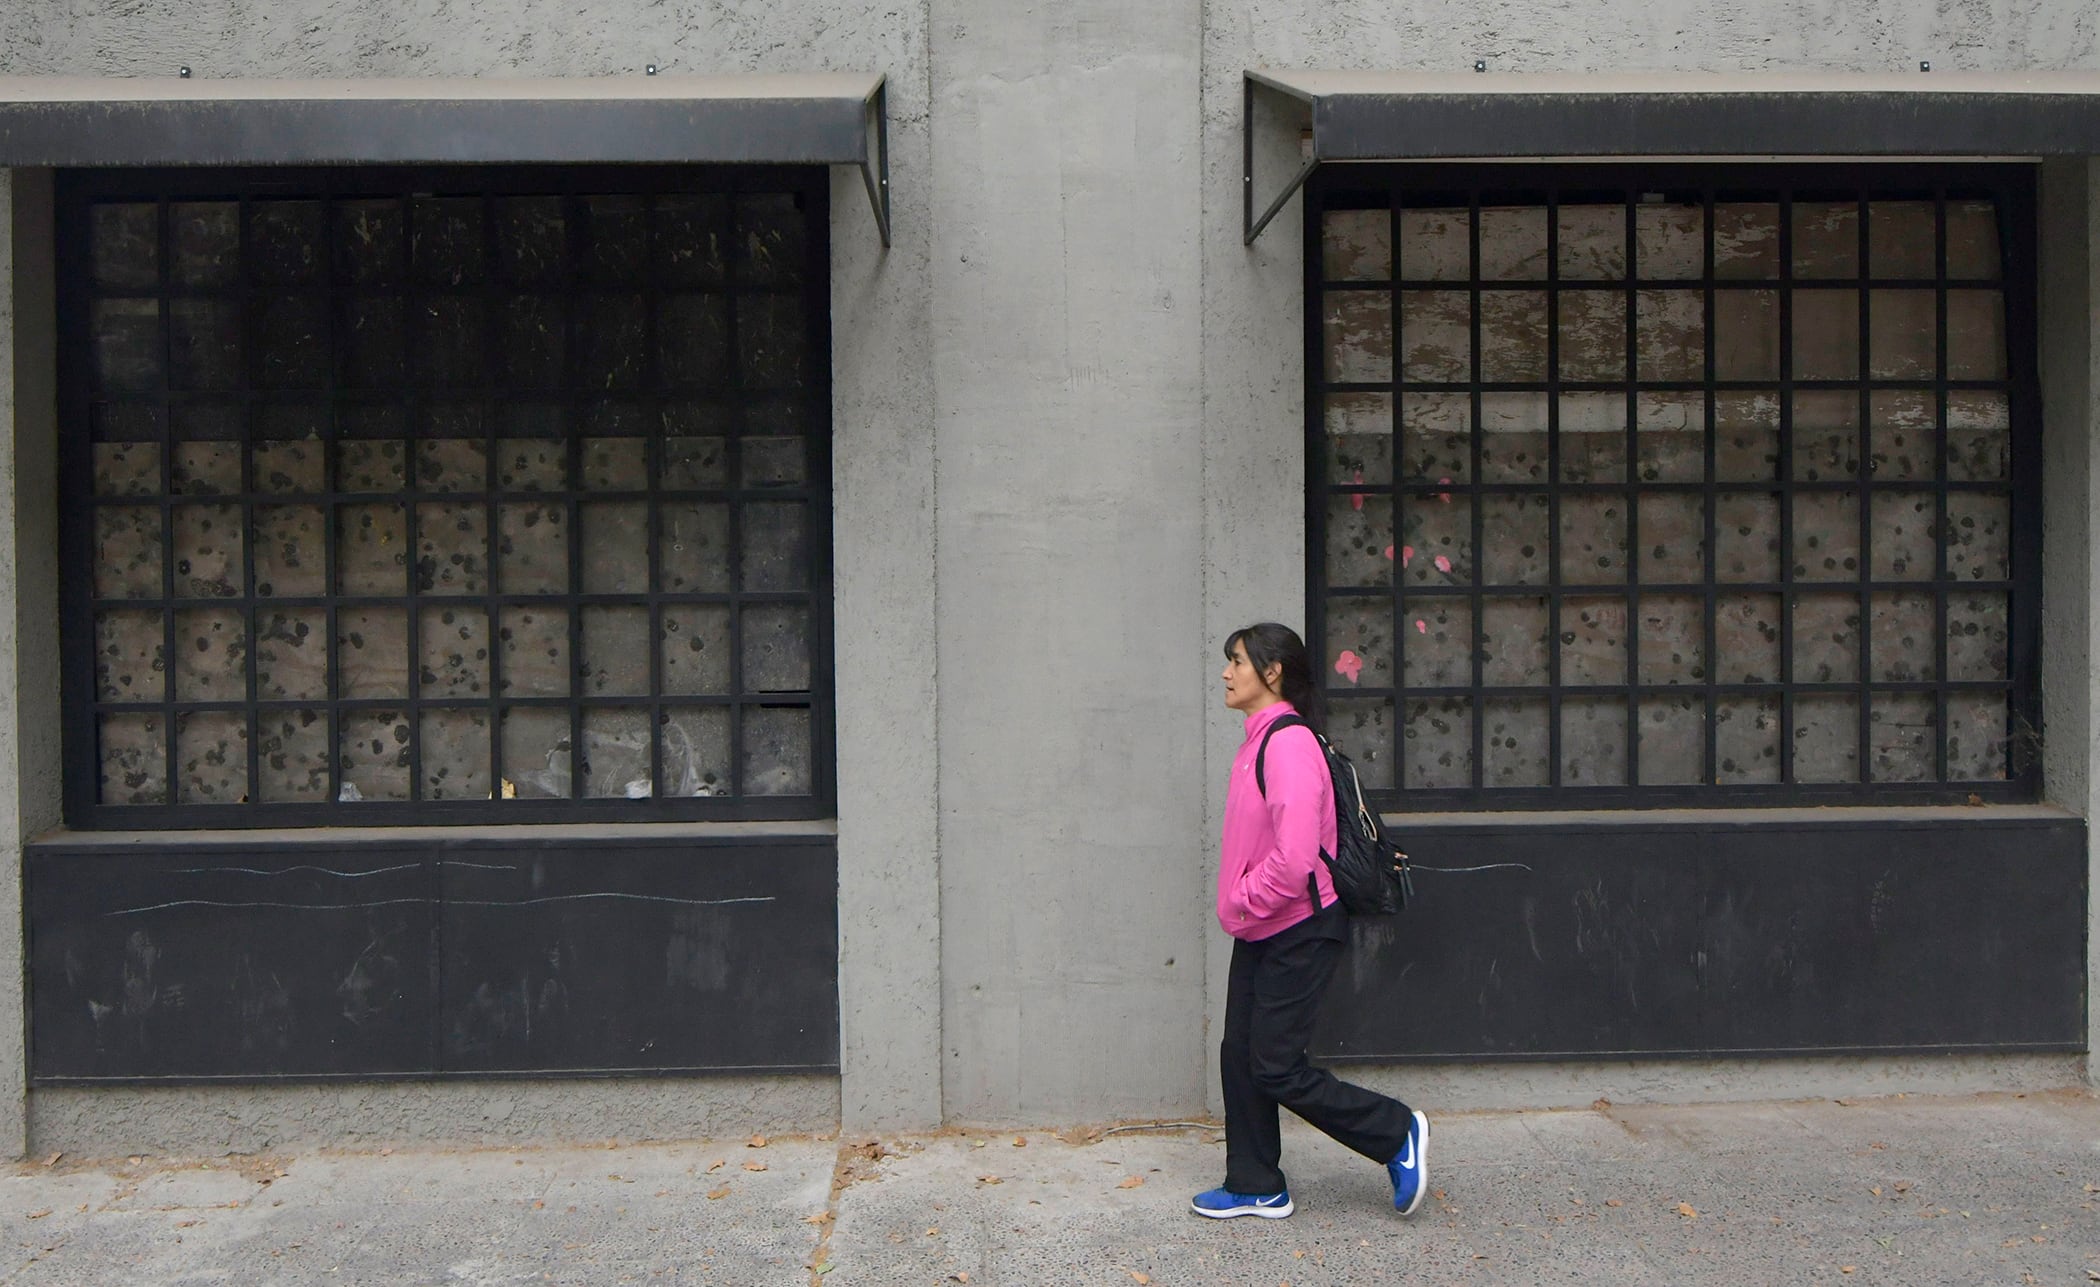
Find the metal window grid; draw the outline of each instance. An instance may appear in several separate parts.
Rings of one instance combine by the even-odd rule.
[[[836,806],[831,612],[828,185],[823,171],[806,168],[592,167],[373,168],[309,170],[72,171],[59,175],[60,462],[65,816],[74,827],[127,829],[559,821],[765,820],[828,817]],[[487,387],[344,388],[341,303],[356,294],[338,267],[334,214],[340,201],[388,201],[409,222],[421,199],[479,200],[483,256],[494,265],[496,202],[516,196],[561,200],[568,253],[559,282],[537,285],[503,280],[493,267],[477,283],[419,281],[407,261],[396,284],[361,294],[478,300]],[[803,213],[802,259],[784,286],[739,281],[733,248],[721,246],[728,329],[724,380],[671,387],[656,370],[657,317],[670,290],[645,267],[630,283],[598,284],[584,274],[579,211],[592,198],[643,197],[649,210],[646,254],[659,250],[656,198],[789,196]],[[240,509],[244,575],[238,597],[178,596],[173,513],[185,500],[174,488],[174,410],[204,402],[239,407],[240,492],[207,500]],[[646,301],[639,385],[603,395],[578,386],[577,373],[589,324],[567,309],[560,382],[526,390],[503,384],[497,297],[525,292],[560,296],[568,306],[620,295]],[[767,295],[797,297],[801,312],[801,383],[790,399],[804,447],[801,486],[754,485],[739,469],[748,417],[767,394],[743,388],[736,327],[739,301]],[[242,302],[242,374],[237,386],[200,393],[172,387],[170,303],[193,296]],[[198,608],[237,610],[246,631],[245,694],[239,701],[177,701],[176,614]],[[328,792],[324,800],[259,801],[259,717],[280,709],[326,712]],[[270,699],[257,694],[258,612],[299,607],[326,612],[326,697]],[[97,608],[159,610],[165,671],[161,701],[112,702],[98,691],[95,657]],[[125,295],[158,302],[160,375],[157,387],[115,393],[94,388],[92,303]],[[205,711],[235,713],[246,720],[248,797],[240,803],[180,803],[179,717]],[[96,600],[95,513],[118,504],[159,510],[162,587],[158,599]],[[264,388],[256,374],[260,301],[305,292],[320,304],[326,335],[324,387]],[[123,402],[158,410],[159,482],[154,496],[107,498],[95,495],[91,424],[99,407]],[[326,587],[321,595],[257,595],[257,507],[270,504],[319,507]],[[567,579],[564,593],[504,593],[499,581],[500,506],[511,502],[565,507]],[[208,292],[171,286],[171,205],[192,200],[238,203],[240,281]],[[362,606],[400,610],[406,628],[406,696],[343,697],[336,614]],[[122,805],[101,800],[100,717],[125,711],[158,714],[164,731],[165,803]],[[502,685],[501,611],[518,605],[558,609],[568,617],[566,696],[505,695]],[[640,593],[585,593],[582,509],[599,502],[646,505],[649,588]],[[90,257],[90,210],[100,203],[155,203],[159,285],[126,293],[96,287]],[[407,800],[341,801],[344,719],[360,712],[393,712],[410,728]],[[486,691],[468,700],[422,693],[421,609],[450,606],[486,613]],[[324,409],[321,492],[258,491],[253,474],[259,416],[293,400]],[[481,593],[431,594],[419,587],[419,505],[478,504],[485,531]],[[257,282],[249,241],[257,201],[322,202],[319,276],[310,289]],[[406,529],[402,594],[343,593],[335,543],[345,505],[393,505]],[[425,799],[423,712],[480,710],[487,720],[489,799]],[[723,592],[666,591],[658,557],[666,504],[721,504],[729,515]],[[664,609],[706,605],[728,612],[729,686],[720,694],[666,693],[662,670]],[[646,710],[652,794],[643,799],[586,795],[585,710]],[[503,717],[540,708],[568,714],[568,797],[504,798]],[[648,687],[642,695],[587,694],[583,672],[585,608],[643,608],[649,615]],[[772,603],[807,609],[810,686],[803,692],[745,690],[743,611]],[[662,738],[667,710],[724,709],[732,742],[718,795],[666,797]],[[807,794],[746,794],[745,715],[768,708],[807,712],[809,757]],[[611,400],[647,408],[642,489],[587,489],[582,466],[586,406]],[[750,505],[798,503],[804,511],[800,590],[745,589],[739,525]],[[720,485],[673,488],[664,481],[662,406],[703,400],[727,417]],[[509,490],[499,484],[499,444],[548,439],[503,432],[503,409],[560,407],[566,468],[563,489]],[[402,490],[343,490],[334,447],[356,437],[343,413],[376,406],[399,411]],[[479,414],[486,471],[477,489],[427,489],[418,475],[418,444],[455,435],[424,433],[424,414],[439,406]],[[399,239],[404,260],[413,260],[413,223]]]
[[[1307,641],[1327,697],[1389,700],[1390,787],[1372,793],[1386,810],[2029,801],[2039,793],[2039,436],[2033,167],[2024,165],[1783,165],[1745,164],[1356,166],[1321,173],[1308,185],[1305,206]],[[1462,584],[1410,584],[1397,557],[1386,586],[1329,584],[1328,509],[1337,497],[1390,497],[1396,547],[1408,498],[1463,497],[1470,505],[1471,570]],[[1470,378],[1435,382],[1403,378],[1402,291],[1416,289],[1463,291],[1470,297]],[[1330,290],[1386,292],[1394,350],[1389,380],[1356,382],[1327,379],[1324,298]],[[1802,284],[1854,291],[1858,308],[1857,378],[1824,380],[1794,376],[1794,291]],[[1403,394],[1453,393],[1468,400],[1470,470],[1463,482],[1408,480],[1403,470]],[[1659,381],[1639,371],[1638,295],[1662,289],[1701,292],[1705,348],[1700,379]],[[1542,293],[1546,301],[1544,379],[1495,382],[1482,377],[1482,299],[1497,290]],[[1488,482],[1482,474],[1482,397],[1499,393],[1541,394],[1546,410],[1546,473],[1536,482]],[[1930,378],[1886,379],[1871,376],[1870,291],[1932,291],[1936,366]],[[1648,392],[1704,395],[1703,476],[1695,482],[1640,477],[1638,399]],[[1625,371],[1619,380],[1561,380],[1561,303],[1575,289],[1623,294]],[[1778,296],[1777,380],[1723,380],[1716,375],[1715,300],[1727,290],[1774,291]],[[1391,394],[1391,482],[1374,485],[1332,476],[1325,412],[1329,394]],[[1605,481],[1562,482],[1561,394],[1622,394],[1625,405],[1624,476]],[[1777,682],[1719,683],[1715,609],[1718,595],[1776,595],[1781,623]],[[1690,683],[1641,682],[1640,599],[1654,594],[1694,596],[1703,604],[1703,679]],[[1858,459],[1852,476],[1809,480],[1794,466],[1794,394],[1819,390],[1858,395]],[[1487,700],[1523,697],[1547,702],[1546,785],[1489,787],[1483,747]],[[1716,498],[1727,492],[1771,495],[1780,517],[1777,580],[1722,580],[1716,576]],[[1850,593],[1860,612],[1855,679],[1811,683],[1796,676],[1796,595]],[[1574,685],[1562,672],[1563,609],[1568,599],[1623,597],[1626,607],[1624,683]],[[1496,583],[1484,579],[1485,497],[1543,497],[1548,507],[1545,582]],[[1970,390],[2002,393],[2010,404],[2009,467],[2002,480],[1949,478],[1947,395]],[[1871,631],[1875,594],[1901,591],[1932,596],[1935,667],[1932,680],[1876,680]],[[1472,723],[1469,785],[1408,786],[1408,703],[1462,699]],[[1697,579],[1643,580],[1637,498],[1675,493],[1701,498],[1703,575]],[[1870,749],[1875,697],[1924,694],[1933,699],[1933,781],[1875,781]],[[1950,595],[1977,590],[2007,596],[2007,672],[2003,681],[1950,680],[1946,629]],[[1619,497],[1625,507],[1624,579],[1603,584],[1564,581],[1563,502],[1582,496]],[[1623,783],[1591,786],[1564,782],[1563,702],[1583,698],[1616,699],[1625,705]],[[1469,683],[1410,686],[1405,682],[1410,604],[1441,599],[1464,602],[1470,616]],[[1795,770],[1799,699],[1822,693],[1857,699],[1857,781],[1801,782]],[[1795,577],[1796,496],[1856,496],[1858,569],[1853,579],[1807,580]],[[1717,782],[1717,703],[1732,696],[1777,700],[1779,782]],[[1716,393],[1776,394],[1778,459],[1768,480],[1717,477]],[[1326,633],[1330,604],[1390,600],[1391,686],[1336,685]],[[1877,480],[1871,398],[1886,390],[1929,393],[1935,413],[1929,478]],[[1950,496],[2001,496],[2010,504],[2007,578],[1952,581],[1946,565]],[[1949,290],[2001,290],[2004,304],[2005,379],[1949,379],[1947,361]],[[1640,719],[1643,703],[1691,697],[1703,707],[1700,773],[1696,782],[1642,785]],[[1533,684],[1487,683],[1484,603],[1502,597],[1546,602],[1546,667]],[[1893,580],[1874,577],[1875,494],[1931,493],[1934,564],[1929,577]],[[1931,278],[1873,277],[1867,208],[1876,201],[1931,201],[1935,215]],[[1638,260],[1637,210],[1657,197],[1702,208],[1703,266],[1695,278],[1643,278]],[[1857,276],[1797,279],[1791,242],[1795,201],[1852,203],[1857,214]],[[1948,699],[1963,692],[2004,696],[2003,778],[1969,781],[1948,776]],[[1716,277],[1714,208],[1720,203],[1777,203],[1778,271],[1770,278]],[[1622,205],[1625,265],[1618,278],[1562,279],[1559,237],[1563,204]],[[1547,236],[1542,278],[1483,280],[1480,213],[1484,207],[1539,206]],[[1328,280],[1324,269],[1325,216],[1333,210],[1387,210],[1392,271],[1385,280]],[[1468,217],[1466,277],[1411,277],[1401,251],[1403,211],[1460,210]],[[1948,276],[1947,206],[1968,199],[1995,204],[2001,275],[1969,281]]]

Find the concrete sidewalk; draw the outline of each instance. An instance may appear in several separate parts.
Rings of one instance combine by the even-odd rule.
[[[1437,1118],[1428,1160],[1434,1196],[1412,1220],[1395,1217],[1382,1171],[1299,1126],[1285,1133],[1297,1215],[1285,1221],[1204,1221],[1187,1214],[1187,1197],[1220,1177],[1224,1153],[1215,1128],[968,1132],[864,1141],[802,1138],[491,1151],[418,1150],[181,1161],[155,1158],[17,1165],[3,1182],[0,1208],[11,1250],[7,1283],[707,1283],[860,1287],[877,1284],[1280,1284],[1412,1282],[2079,1284],[2100,1280],[2100,1100],[2084,1094],[2049,1094],[1450,1115]]]

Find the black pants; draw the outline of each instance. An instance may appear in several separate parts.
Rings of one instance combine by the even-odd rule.
[[[1226,1118],[1227,1172],[1224,1187],[1235,1193],[1268,1194],[1287,1188],[1280,1162],[1280,1104],[1335,1140],[1373,1161],[1385,1164],[1403,1148],[1412,1112],[1397,1100],[1344,1082],[1308,1061],[1306,1050],[1320,1000],[1346,947],[1347,916],[1337,904],[1266,940],[1235,942],[1231,960],[1224,1034],[1221,1046],[1221,1079]]]

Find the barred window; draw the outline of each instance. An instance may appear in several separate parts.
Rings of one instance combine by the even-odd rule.
[[[831,811],[826,217],[821,173],[630,170],[77,173],[61,182],[67,797],[76,826],[233,826],[275,822],[819,816]]]
[[[1309,635],[1323,667],[1333,731],[1390,808],[1608,803],[2032,799],[2037,769],[2035,649],[2039,550],[2030,175],[2021,167],[1589,167],[1448,167],[1345,172],[1313,188],[1308,204]]]

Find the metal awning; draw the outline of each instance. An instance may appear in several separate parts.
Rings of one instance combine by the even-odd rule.
[[[871,72],[698,76],[661,75],[571,79],[428,78],[424,79],[272,80],[166,78],[0,77],[0,166],[267,165],[523,163],[675,163],[855,165],[862,173],[884,244],[891,242],[885,77]]]
[[[1243,103],[1244,233],[1249,244],[1319,164],[1334,161],[1457,158],[1799,156],[1872,157],[2100,155],[2100,72],[1969,73],[1481,74],[1390,71],[1262,69],[1246,71]],[[1287,131],[1296,171],[1257,215],[1257,115]]]

